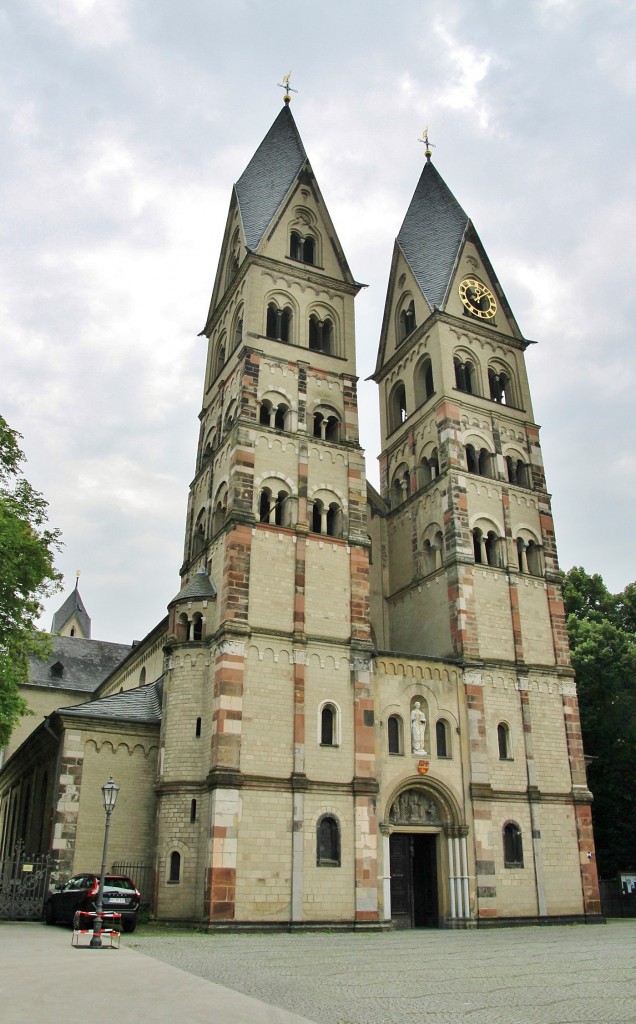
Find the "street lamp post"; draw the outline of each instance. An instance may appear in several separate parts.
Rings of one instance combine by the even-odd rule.
[[[110,817],[114,809],[119,789],[111,775],[108,781],[102,788],[103,804],[106,814],[102,861],[96,905],[96,915],[94,920],[93,933],[90,943],[90,948],[102,948],[101,934],[103,922],[103,892],[106,869],[107,850],[110,821]]]

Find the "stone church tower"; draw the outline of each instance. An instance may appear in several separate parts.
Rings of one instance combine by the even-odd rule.
[[[372,620],[379,649],[453,661],[462,667],[455,731],[464,762],[475,863],[477,918],[517,916],[530,911],[541,916],[566,912],[558,890],[580,870],[586,913],[598,908],[590,810],[574,682],[570,664],[551,509],[543,472],[538,428],[534,421],[524,356],[527,346],[474,227],[436,170],[427,145],[426,163],[395,244],[375,375],[380,388],[382,504],[376,502],[370,532],[382,554],[382,575],[373,583]],[[449,720],[439,715],[429,744],[445,757],[450,753]],[[509,870],[533,863],[533,881]],[[568,870],[560,874],[555,862],[569,858]],[[522,854],[522,832],[531,850]],[[555,847],[567,835],[572,842]]]
[[[341,917],[359,921],[377,918],[375,823],[374,739],[364,463],[358,436],[353,302],[357,290],[287,102],[234,188],[207,322],[208,354],[196,475],[191,485],[182,577],[185,585],[170,607],[171,654],[164,692],[159,845],[175,846],[174,815],[190,799],[193,819],[184,845],[199,848],[190,866],[193,906],[204,886],[206,911],[212,921],[280,918],[281,912],[295,921]],[[324,862],[355,859],[355,884],[341,872],[320,871],[315,852],[316,834]],[[209,821],[199,807],[210,790]]]

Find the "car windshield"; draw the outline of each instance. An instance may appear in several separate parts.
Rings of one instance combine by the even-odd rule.
[[[104,884],[104,889],[116,889],[133,891],[136,888],[133,882],[130,878],[124,877],[106,877]]]

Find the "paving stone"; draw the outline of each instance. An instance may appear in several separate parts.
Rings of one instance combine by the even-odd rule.
[[[379,934],[315,933],[234,935],[190,933],[136,934],[129,946],[190,973],[296,1013],[320,1024],[517,1024],[634,1024],[636,1020],[636,921],[614,921],[602,926],[556,926],[474,931],[410,931]]]

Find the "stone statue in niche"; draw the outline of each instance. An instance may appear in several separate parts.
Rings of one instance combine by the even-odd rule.
[[[417,700],[411,713],[411,731],[412,753],[419,755],[426,754],[425,743],[426,717],[424,713],[421,709],[421,704]]]
[[[421,791],[414,789],[410,789],[401,793],[393,803],[389,816],[389,821],[394,824],[440,825],[441,821],[437,805]]]

